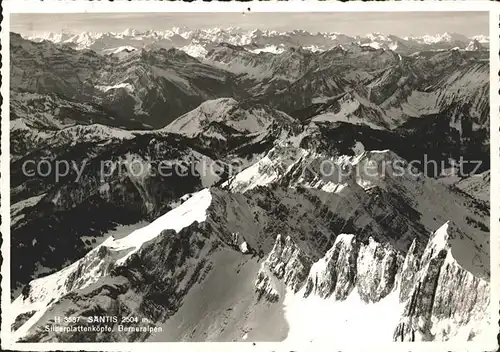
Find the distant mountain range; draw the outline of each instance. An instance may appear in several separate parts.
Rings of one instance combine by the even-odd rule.
[[[286,32],[281,32],[270,30],[244,30],[237,28],[222,29],[218,28],[190,30],[186,28],[175,27],[169,30],[156,30],[142,31],[127,29],[121,33],[111,32],[96,33],[92,32],[84,32],[79,34],[57,33],[48,33],[30,36],[26,38],[35,41],[47,40],[57,43],[65,43],[77,49],[90,49],[103,53],[115,53],[145,48],[178,48],[195,57],[204,57],[216,44],[225,43],[243,47],[247,50],[254,52],[268,52],[279,53],[289,48],[298,46],[311,51],[326,51],[338,45],[346,46],[355,45],[369,46],[377,49],[389,49],[402,54],[407,54],[427,50],[444,50],[454,48],[465,50],[488,50],[489,44],[489,37],[482,35],[469,37],[456,33],[448,33],[432,35],[402,37],[373,33],[362,36],[350,36],[338,33],[312,33],[302,30],[297,30]]]
[[[268,105],[288,113],[292,113],[348,92],[367,111],[371,111],[372,125],[395,126],[406,120],[407,116],[414,116],[411,105],[424,104],[428,114],[438,112],[446,105],[470,103],[471,114],[481,126],[486,118],[483,99],[467,99],[485,93],[488,82],[488,51],[463,51],[455,48],[415,52],[404,56],[392,50],[357,44],[336,46],[324,51],[313,51],[292,45],[279,53],[253,52],[240,45],[210,42],[211,49],[201,58],[196,58],[177,48],[154,48],[137,50],[127,49],[106,54],[87,49],[75,50],[71,44],[56,44],[50,41],[32,42],[12,33],[11,38],[11,86],[13,91],[55,95],[84,104],[93,104],[91,121],[127,128],[160,128],[207,100],[226,97]],[[135,31],[127,31],[136,43],[148,44]],[[176,39],[185,40],[179,33],[165,40],[169,43]],[[107,39],[111,35],[99,35],[82,37]],[[86,45],[95,49],[95,41],[89,40]],[[21,103],[18,108],[25,110],[29,107]],[[206,36],[209,31],[195,31]],[[233,37],[228,36],[229,42],[237,42]],[[146,32],[153,38],[155,32]],[[304,32],[291,32],[297,35]]]

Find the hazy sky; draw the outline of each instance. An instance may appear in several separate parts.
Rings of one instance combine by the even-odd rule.
[[[400,36],[434,34],[448,32],[455,32],[470,36],[480,34],[489,34],[488,12],[413,12],[345,13],[333,12],[331,13],[175,13],[118,13],[108,14],[104,13],[60,14],[11,14],[11,31],[28,35],[46,32],[60,32],[79,33],[85,31],[103,32],[107,31],[120,32],[128,28],[143,30],[151,29],[155,30],[168,29],[174,26],[186,26],[193,29],[201,28],[237,26],[246,29],[273,29],[282,31],[296,29],[301,29],[313,32],[340,32],[347,35],[362,35],[373,32],[378,32]]]

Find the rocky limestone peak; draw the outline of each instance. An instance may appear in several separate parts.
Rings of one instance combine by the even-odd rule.
[[[306,282],[304,290],[304,297],[311,295],[316,295],[323,298],[327,298],[333,295],[336,300],[343,300],[350,294],[356,283],[356,263],[359,250],[359,244],[353,234],[341,234],[336,237],[334,245],[326,252],[325,256],[313,264]]]
[[[485,317],[489,303],[489,292],[490,288],[488,280],[478,273],[480,264],[480,257],[462,253],[461,242],[467,240],[456,226],[448,221],[432,235],[421,257],[417,258],[413,244],[409,251],[401,272],[400,293],[400,299],[405,305],[403,316],[394,333],[394,341],[446,340],[455,335],[461,328],[468,332],[467,339],[472,339],[477,333],[488,328],[489,322]],[[450,320],[454,321],[453,327],[440,329],[438,321]],[[475,259],[477,267],[471,265]],[[472,250],[468,246],[467,252]]]
[[[312,264],[311,260],[305,253],[293,240],[290,236],[286,236],[278,235],[272,250],[266,260],[265,264],[276,277],[281,280],[295,292],[299,290],[306,279]]]

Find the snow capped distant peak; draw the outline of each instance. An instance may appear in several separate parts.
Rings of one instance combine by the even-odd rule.
[[[370,39],[374,41],[378,40],[387,41],[390,39],[388,37],[383,35],[379,32],[374,32],[366,35],[366,38]]]
[[[187,27],[183,26],[184,27],[174,26],[171,30],[175,33],[177,34],[181,34],[185,32],[187,32],[190,30]]]
[[[131,28],[128,28],[126,29],[121,33],[125,36],[133,36],[138,34],[140,32],[136,30]]]
[[[125,56],[130,53],[139,49],[136,48],[128,45],[126,46],[122,46],[114,48],[102,50],[104,51],[102,52],[104,55],[113,54],[117,54],[121,57]]]
[[[484,50],[483,46],[481,44],[477,39],[473,39],[468,45],[465,50],[468,51],[475,51]]]
[[[489,42],[487,35],[477,35],[471,38],[456,33],[430,34],[422,36],[409,36],[402,38],[378,32],[370,33],[364,36],[353,37],[335,32],[321,32],[313,33],[299,29],[285,32],[269,29],[251,29],[245,30],[239,27],[220,28],[190,29],[186,27],[174,27],[170,29],[141,31],[131,28],[118,32],[97,33],[89,32],[84,32],[76,34],[62,33],[44,33],[29,37],[30,40],[37,41],[47,40],[57,43],[62,43],[71,45],[77,49],[91,49],[97,51],[109,50],[121,46],[132,46],[137,48],[148,47],[181,48],[189,54],[201,58],[217,44],[224,43],[243,47],[255,53],[263,52],[282,53],[282,48],[286,49],[292,46],[300,46],[314,52],[328,50],[340,44],[352,44],[357,43],[379,49],[419,51],[426,49],[425,46],[439,46],[434,49],[442,49],[442,46],[460,44],[461,49],[465,47],[470,41],[476,39],[483,45]],[[404,46],[400,45],[399,41],[404,41]]]
[[[208,51],[206,48],[199,44],[192,44],[182,47],[178,48],[183,51],[187,54],[193,57],[198,58],[203,58],[207,56]]]
[[[189,136],[194,136],[198,134],[203,130],[202,126],[205,121],[217,121],[222,120],[231,113],[232,110],[237,106],[238,102],[232,98],[222,98],[204,102],[197,108],[178,118],[165,128],[166,131],[173,133],[178,133]]]
[[[286,49],[282,46],[284,45],[270,45],[265,47],[257,49],[249,50],[250,52],[258,54],[262,52],[272,53],[275,54],[279,54],[283,53]]]
[[[37,41],[47,40],[56,43],[60,43],[65,41],[74,36],[72,35],[74,34],[63,33],[65,32],[59,33],[54,33],[50,32],[48,33],[44,33],[38,36],[27,36],[26,39]]]
[[[473,40],[475,40],[482,44],[486,44],[489,43],[489,37],[484,35],[477,35],[470,38]]]
[[[442,42],[450,43],[453,42],[468,42],[470,39],[463,35],[456,33],[450,33],[446,32],[442,34],[432,35],[427,34],[423,36],[418,37],[414,36],[405,37],[404,40],[415,40],[422,43],[429,44],[436,44]]]

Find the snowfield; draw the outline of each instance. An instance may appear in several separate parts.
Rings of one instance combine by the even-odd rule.
[[[394,329],[398,322],[404,307],[399,301],[397,292],[395,291],[377,303],[365,303],[356,292],[352,292],[345,301],[339,301],[313,296],[303,298],[300,292],[296,295],[288,289],[285,300],[285,315],[290,328],[289,334],[284,342],[289,343],[298,343],[311,342],[319,344],[326,344],[347,345],[359,337],[361,332],[364,341],[368,341],[372,344],[383,344],[392,340]]]

